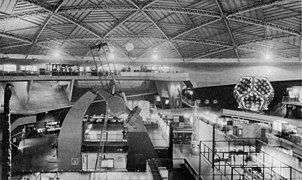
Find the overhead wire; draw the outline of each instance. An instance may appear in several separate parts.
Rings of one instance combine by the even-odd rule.
[[[106,111],[105,113],[103,130],[101,131],[99,144],[98,149],[97,156],[94,169],[93,178],[94,180],[95,178],[98,165],[100,168],[101,169],[103,158],[104,151],[105,145],[107,141],[107,136],[103,142],[103,137],[106,132],[108,117],[108,110],[106,107]],[[96,47],[100,47],[98,49],[99,52],[101,46],[102,48],[102,49],[105,54],[105,59],[107,63],[109,71],[109,74],[114,82],[115,83],[114,73],[117,73],[115,65],[115,62],[113,62],[113,66],[114,70],[113,74],[112,72],[109,61],[108,60],[106,51],[104,47],[104,44],[101,44],[96,46]],[[91,48],[91,52],[98,75],[103,89],[104,89],[104,83],[103,85],[101,74],[98,72],[99,68],[92,50],[94,48]],[[118,82],[120,90],[122,90],[121,84],[120,81],[116,75],[116,78]],[[103,65],[101,60],[99,56],[98,55],[98,59],[101,65],[102,70],[103,72]],[[106,85],[108,85],[106,77],[105,76]],[[106,105],[107,107],[107,103],[106,101]],[[96,93],[99,94],[99,92]],[[90,178],[91,180],[91,175]]]
[[[101,170],[103,158],[104,152],[104,148],[107,141],[107,136],[106,136],[104,141],[103,142],[103,137],[106,132],[107,128],[108,115],[107,111],[107,109],[105,114],[106,114],[104,118],[104,125],[100,135],[100,139],[97,154],[95,165],[93,173],[93,179],[95,179],[95,176],[96,172],[98,169],[97,167],[99,166],[100,171]]]
[[[112,72],[109,61],[107,57],[107,54],[104,48],[104,46],[102,47],[105,54],[105,59],[107,63],[109,71],[110,71],[111,77],[114,83],[115,83],[115,81],[116,79],[119,85],[120,90],[122,91],[122,87],[119,79],[117,75],[117,73],[115,78],[114,76],[115,72],[116,74],[117,72],[115,64],[115,61],[113,61],[113,74]]]
[[[93,59],[96,69],[99,79],[103,89],[104,89],[104,85],[102,79],[102,78],[99,73],[98,70],[98,66],[93,53],[92,48],[90,49]]]

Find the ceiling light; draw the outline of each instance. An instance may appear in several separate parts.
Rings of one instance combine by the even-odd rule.
[[[267,60],[271,60],[271,53],[270,52],[266,52],[264,55],[264,59]]]
[[[115,54],[111,52],[110,54],[109,52],[109,59],[114,59],[115,58]]]
[[[159,57],[157,53],[154,53],[152,56],[153,61],[154,60],[157,60]]]
[[[134,49],[134,45],[131,43],[127,43],[126,45],[126,49],[128,52],[133,50]]]
[[[60,58],[61,56],[61,51],[59,49],[55,49],[53,52],[53,57],[56,58]]]

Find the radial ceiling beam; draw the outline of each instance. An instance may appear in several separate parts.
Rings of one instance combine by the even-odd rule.
[[[118,51],[126,57],[128,57],[132,62],[132,59],[128,56],[128,52],[124,49],[119,46],[116,42],[108,40],[110,41],[107,42],[111,45]]]
[[[154,39],[160,41],[166,41],[168,40],[164,37],[158,37],[139,35],[134,35],[132,36],[128,35],[126,36],[120,35],[116,36],[111,36],[107,38],[103,38],[87,37],[76,37],[62,38],[58,38],[41,40],[37,41],[40,43],[44,42],[57,41],[93,41],[97,40],[106,41],[118,40],[133,39],[138,39],[142,38],[149,39]],[[228,43],[229,42],[210,40],[206,39],[186,38],[177,38],[170,41],[179,42],[192,43],[197,44],[201,44],[219,46],[232,46],[232,44]]]
[[[196,30],[197,29],[198,29],[211,24],[217,22],[221,20],[222,19],[209,19],[209,20],[199,25],[195,26],[180,33],[171,38],[171,39],[175,39],[181,36],[189,33]]]
[[[29,17],[38,16],[46,16],[51,14],[52,13],[44,10],[39,10],[37,11],[29,11],[21,13],[14,14],[10,15],[7,15],[0,19],[0,22],[8,21],[12,20],[25,18]]]
[[[53,50],[53,48],[42,44],[40,43],[36,43],[36,45],[50,50]],[[68,52],[64,51],[63,50],[64,53],[69,55],[74,58],[79,60],[79,58],[75,56],[74,56]]]
[[[128,2],[138,9],[140,9],[138,5],[132,0],[125,0]]]
[[[172,7],[162,7],[156,6],[158,7],[149,7],[142,9],[145,11],[152,12],[162,12],[177,13],[188,14],[204,16],[217,18],[221,18],[221,16],[220,14],[216,12],[203,10],[197,9],[188,8]]]
[[[299,61],[302,62],[302,29],[300,32],[300,46],[299,57]],[[300,18],[300,25],[301,27],[299,28],[302,28],[302,18]],[[301,5],[302,7],[302,4]]]
[[[238,60],[238,62],[240,62],[239,55],[237,48],[237,46],[235,38],[231,29],[231,27],[229,21],[226,17],[226,13],[223,8],[222,4],[220,0],[216,0],[216,3],[218,7],[222,17],[222,19],[224,22],[226,26],[230,37],[232,42],[232,45],[234,49],[236,56]]]
[[[58,14],[70,13],[74,12],[89,11],[97,10],[108,11],[121,11],[119,10],[128,11],[133,11],[139,9],[130,5],[96,5],[81,5],[79,6],[74,6],[62,7],[58,12]]]
[[[147,2],[143,5],[138,5],[134,2],[132,1],[134,0],[126,0],[130,3],[136,8],[136,11],[132,11],[132,13],[131,13],[127,16],[119,20],[104,36],[105,39],[109,34],[122,25],[122,24],[130,19],[136,15],[140,12],[141,12],[141,9],[144,8],[153,2],[155,1],[151,1]],[[141,7],[142,6],[144,7]]]
[[[136,15],[140,12],[141,12],[141,9],[149,5],[155,1],[150,0],[152,1],[145,2],[147,3],[137,5],[133,0],[126,0],[130,3],[136,8],[136,11],[132,11],[132,13],[127,16],[126,17],[121,19],[114,25],[112,29],[105,34],[103,38],[105,39],[109,34],[122,25],[122,24],[130,19]],[[112,45],[113,43],[115,47],[118,47],[118,49],[120,52],[128,57],[128,53],[125,54],[125,50],[124,52],[123,49],[117,44],[111,41],[110,41]]]
[[[21,36],[5,32],[0,32],[0,36],[8,38],[17,40],[28,43],[32,43],[32,41],[31,40]]]
[[[52,6],[48,5],[50,4],[47,4],[40,0],[22,0],[25,1],[39,7],[44,8],[49,10],[52,9]]]
[[[199,58],[205,57],[215,54],[226,51],[234,49],[231,47],[220,47],[218,48],[209,50],[209,51],[204,52],[196,54],[190,57],[189,58],[186,62],[188,62],[196,60]]]
[[[134,11],[139,9],[145,12],[165,12],[174,13],[189,14],[203,16],[218,18],[221,18],[221,15],[218,13],[213,11],[209,11],[197,9],[190,8],[168,7],[159,7],[161,6],[152,7],[148,6],[154,2],[155,1],[150,1],[149,3],[145,3],[145,5],[139,5],[143,7],[136,6],[122,5],[105,5],[95,6],[91,5],[75,6],[64,7],[58,11],[59,14],[64,13],[68,13],[81,11],[88,10],[115,10]]]
[[[61,18],[66,20],[82,28],[92,34],[98,38],[103,38],[100,35],[84,25],[75,18],[71,17],[68,15],[60,15],[57,11],[56,15]],[[24,0],[31,3],[39,7],[44,9],[46,11],[53,13],[52,8],[45,4],[40,1],[36,0]],[[50,47],[37,43],[35,43],[39,46],[43,46],[42,47],[50,49]],[[73,58],[74,56],[67,52],[64,53],[71,55]]]
[[[93,5],[85,5],[81,6],[73,6],[63,7],[55,14],[62,14],[79,12],[88,10],[91,11],[95,10],[112,11],[116,11],[120,10],[127,11],[133,11],[138,10],[138,8],[131,5],[101,5],[97,6]],[[180,8],[158,7],[147,7],[155,1],[150,1],[148,5],[148,3],[141,8],[142,11],[149,12],[147,11],[154,12],[170,12],[186,14],[191,14],[210,17],[220,18],[220,14],[216,12],[202,10],[189,8]],[[17,14],[7,15],[0,19],[0,23],[2,21],[6,21],[14,19],[18,19],[40,15],[45,15],[45,16],[49,15],[53,13],[51,9],[46,9],[49,7],[47,6],[40,6],[43,10],[31,11],[26,12]],[[35,3],[38,7],[40,5],[36,4]]]
[[[56,7],[52,14],[51,14],[47,17],[43,23],[43,24],[36,33],[36,34],[31,47],[29,48],[28,52],[25,57],[26,60],[31,51],[35,43],[37,43],[37,41],[42,33],[43,31],[46,27],[53,17],[55,15],[62,5],[64,0],[60,0],[56,5]]]
[[[144,4],[142,9],[144,9],[148,7],[157,2],[157,0],[147,0]]]
[[[93,5],[94,6],[98,6],[103,5],[101,4],[105,1],[103,0],[100,2],[97,0],[96,1],[98,2],[95,2],[95,0],[93,1],[94,0],[89,0]],[[76,27],[70,32],[69,33],[64,39],[68,39],[72,34],[74,31],[82,27],[79,27],[77,24]],[[91,50],[91,48],[87,47],[87,50],[84,56],[81,57],[81,60],[84,59]],[[82,19],[84,19],[92,13],[92,11],[87,12],[89,13],[85,13],[85,17]],[[63,40],[60,45],[60,47],[64,46],[62,45],[67,41]],[[96,39],[98,38],[94,38],[93,40],[95,44],[97,41]],[[105,10],[106,12],[108,11],[106,10]],[[80,43],[82,44],[81,41]]]
[[[57,16],[70,22],[71,23],[72,23],[82,28],[95,36],[99,38],[102,38],[99,34],[95,32],[91,29],[82,24],[80,21],[75,18],[68,16],[70,15],[64,14],[59,14],[59,10],[56,14]],[[31,3],[32,3],[32,4],[44,9],[44,10],[48,12],[53,13],[51,7],[48,6],[43,3],[39,2],[41,1],[35,0],[24,0]]]
[[[61,15],[58,16],[61,17],[61,18],[66,20],[67,21],[68,21],[73,24],[80,27],[93,35],[98,38],[102,39],[102,36],[100,35],[92,29],[83,24],[78,20],[77,19],[72,17],[68,15],[59,14]]]
[[[138,11],[134,11],[130,13],[126,16],[118,20],[113,26],[104,36],[105,39],[111,32],[112,32],[118,28],[124,23],[133,17],[140,12]]]
[[[150,50],[154,49],[156,47],[160,46],[168,41],[167,40],[166,38],[158,37],[152,37],[140,36],[143,38],[147,38],[159,40],[155,43],[154,44],[154,45],[148,48],[140,55],[139,56],[138,58],[140,58],[146,54],[150,52]]]
[[[193,27],[178,34],[171,38],[172,40],[177,38],[181,36],[189,33],[200,28],[211,24],[217,22],[221,20],[220,18],[218,19],[211,19],[199,25]]]
[[[250,4],[246,6],[238,8],[239,9],[232,10],[227,13],[228,16],[234,15],[247,12],[258,9],[268,7],[270,6],[279,4],[285,2],[296,1],[294,0],[272,0],[268,1],[262,1],[259,3],[254,4]]]
[[[171,40],[170,39],[166,33],[164,31],[155,20],[152,19],[150,15],[144,12],[142,12],[151,22],[156,28],[157,26],[157,28],[164,36],[167,40]]]
[[[154,49],[156,47],[160,46],[168,41],[165,39],[164,40],[160,42],[155,44],[152,46],[148,48],[140,55],[139,55],[138,59],[139,58],[150,52],[150,50]]]
[[[201,44],[210,45],[219,46],[228,47],[232,47],[232,44],[228,43],[229,42],[218,41],[203,39],[196,39],[190,38],[186,38],[184,39],[175,39],[172,41],[183,42],[188,43]]]
[[[243,46],[237,48],[241,49],[240,50],[252,52],[263,54],[266,53],[265,51],[249,47],[241,47]],[[275,50],[274,54],[275,54],[282,57],[287,58],[298,58],[296,57],[292,57],[294,56],[288,55],[280,52],[276,52]]]
[[[22,43],[17,43],[19,44],[10,44],[6,46],[0,46],[0,49],[8,49],[18,47],[27,46],[32,44],[28,43],[24,43],[26,44]]]
[[[58,11],[62,5],[64,0],[61,0],[57,3],[56,8],[51,15],[48,16],[41,27],[37,33],[36,38],[35,36],[34,42],[36,43],[41,34],[51,20]]]
[[[268,36],[269,37],[260,38],[248,41],[247,41],[240,43],[236,44],[239,46],[237,47],[248,45],[255,43],[257,43],[270,40],[275,40],[286,39],[294,37],[296,37],[295,35],[289,34],[281,34],[283,35]]]
[[[295,35],[296,36],[300,36],[300,31],[299,31],[295,29],[291,28],[276,24],[272,23],[257,19],[245,17],[239,16],[230,16],[226,18],[233,21],[241,22],[242,23],[250,24],[258,26],[271,28],[276,30],[291,34]]]
[[[300,63],[302,60],[302,32],[301,30],[300,41],[300,45],[299,58]],[[302,24],[302,19],[301,21],[301,26]]]
[[[142,12],[152,23],[153,24],[158,28],[156,29],[160,29],[158,30],[163,34],[167,41],[170,41],[174,48],[175,48],[176,52],[180,55],[181,58],[182,56],[177,46],[172,42],[171,42],[169,37],[168,36],[164,31],[159,25],[156,21],[151,18],[150,15],[149,15],[146,13],[142,11]]]

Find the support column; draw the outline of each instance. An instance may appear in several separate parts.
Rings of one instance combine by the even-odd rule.
[[[11,149],[12,149],[11,145],[11,141],[10,122],[10,110],[9,106],[11,95],[12,93],[10,88],[14,85],[7,83],[5,88],[4,95],[4,109],[2,125],[3,131],[3,137],[1,145],[2,145],[2,180],[7,180],[11,178]]]
[[[215,144],[215,125],[213,125],[213,132],[212,136],[213,140],[212,145],[212,166],[214,172],[215,162],[214,164],[215,154],[215,147],[216,149]]]
[[[168,158],[172,160],[170,161],[173,161],[173,129],[174,123],[170,123],[169,129],[170,127],[169,132],[169,146],[168,151],[169,155],[168,153]]]
[[[27,83],[26,92],[27,90],[26,95],[27,95],[26,100],[26,104],[28,104],[30,99],[30,93],[31,87],[33,83],[33,80],[29,80],[28,82],[27,80]]]
[[[75,79],[72,79],[70,83],[70,89],[68,97],[68,100],[71,101],[72,99],[73,90],[75,81]]]

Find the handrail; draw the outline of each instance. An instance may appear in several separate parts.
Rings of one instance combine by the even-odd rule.
[[[274,115],[279,108],[284,106],[284,104],[280,102],[270,111],[270,113],[268,114]]]
[[[185,158],[184,159],[185,167],[189,170],[191,174],[194,178],[196,180],[203,180],[203,178],[199,176],[195,169],[193,168],[189,161]]]
[[[155,159],[149,159],[148,158],[147,163],[150,168],[151,173],[153,178],[153,180],[162,180],[162,178],[159,171],[158,166],[155,161]],[[152,164],[155,166],[150,165]]]
[[[189,100],[187,97],[183,96],[182,97],[182,102],[183,102],[191,108],[193,108],[195,104],[194,101]],[[190,103],[190,101],[191,101],[191,102]]]
[[[106,131],[107,126],[107,122],[108,118],[106,115],[105,119],[103,129],[101,132],[101,136],[99,144],[99,149],[97,153],[97,156],[94,170],[93,174],[94,175],[89,177],[95,177],[95,175],[98,163],[99,163],[100,168],[102,167],[102,164],[104,149],[106,141],[102,141],[102,137]],[[99,157],[101,153],[101,157],[100,162],[99,161]],[[100,151],[101,148],[101,152]]]

